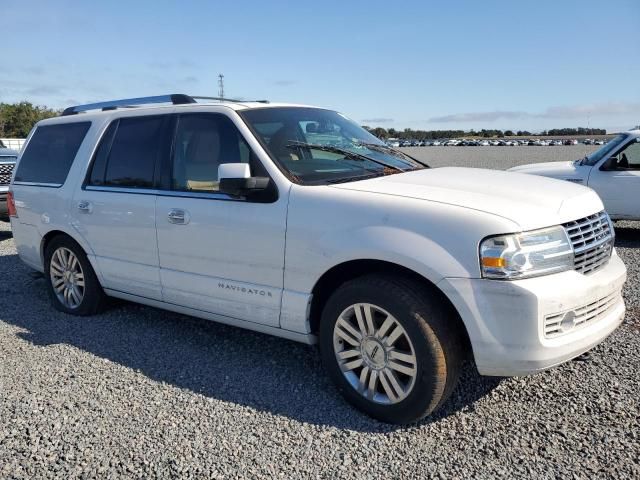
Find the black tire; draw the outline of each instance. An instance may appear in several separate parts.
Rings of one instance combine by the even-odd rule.
[[[384,422],[396,424],[404,424],[417,421],[430,414],[445,402],[457,383],[462,363],[466,355],[464,339],[457,314],[437,294],[421,283],[399,276],[369,275],[348,282],[339,287],[331,296],[323,309],[319,334],[319,344],[322,361],[331,379],[347,401],[370,416]],[[334,348],[334,326],[343,311],[356,303],[369,303],[382,308],[392,315],[404,329],[415,351],[416,371],[414,383],[406,398],[391,404],[380,404],[366,398],[347,380],[338,362]]]
[[[44,276],[47,286],[47,290],[50,298],[55,308],[60,311],[66,313],[79,316],[86,316],[93,315],[99,312],[104,308],[107,298],[85,253],[81,246],[73,239],[65,235],[60,235],[53,238],[46,247],[45,254],[45,267]],[[82,301],[74,308],[70,308],[63,303],[58,297],[54,290],[51,273],[51,263],[54,252],[61,248],[69,249],[76,256],[84,274],[84,293],[82,297]]]

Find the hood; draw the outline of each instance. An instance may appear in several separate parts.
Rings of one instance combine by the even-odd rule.
[[[538,176],[483,169],[451,167],[420,170],[359,181],[333,185],[332,188],[337,188],[404,197],[448,204],[476,210],[500,216],[516,223],[524,230],[546,227],[577,219],[600,211],[604,208],[597,194],[590,189],[567,182],[563,182]]]
[[[513,172],[544,176],[586,185],[588,180],[589,173],[592,167],[585,165],[580,165],[576,162],[570,161],[565,161],[561,162],[551,162],[531,164],[515,167],[508,170],[509,172]]]

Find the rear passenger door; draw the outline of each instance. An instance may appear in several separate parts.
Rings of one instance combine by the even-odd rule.
[[[280,304],[282,294],[287,200],[285,195],[278,196],[274,185],[273,190],[262,198],[234,198],[219,192],[218,166],[223,163],[249,163],[252,176],[268,176],[264,168],[229,117],[215,113],[196,113],[178,115],[171,162],[168,168],[168,189],[157,197],[157,229],[163,297],[164,301],[237,319],[273,326],[279,326]]]
[[[114,120],[105,131],[95,153],[85,184],[82,189],[77,191],[72,208],[75,228],[93,248],[104,288],[158,300],[162,298],[159,274],[158,254],[155,223],[155,208],[159,166],[169,152],[170,139],[169,126],[171,119],[170,115],[155,115],[151,116],[124,117]]]

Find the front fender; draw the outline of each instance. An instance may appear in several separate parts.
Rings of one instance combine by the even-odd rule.
[[[415,232],[391,226],[370,226],[351,230],[343,233],[329,232],[318,239],[318,245],[322,247],[320,253],[322,261],[320,268],[323,273],[340,264],[355,260],[378,260],[393,263],[411,270],[419,274],[435,284],[444,277],[474,277],[479,275],[478,264],[465,266],[448,251],[446,246]]]

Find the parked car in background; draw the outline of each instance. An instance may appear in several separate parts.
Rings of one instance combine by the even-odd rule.
[[[349,402],[375,418],[394,423],[413,422],[440,407],[456,387],[464,360],[471,357],[481,375],[526,375],[563,363],[591,349],[615,330],[624,318],[625,304],[621,293],[627,270],[613,247],[613,228],[598,196],[590,189],[545,178],[499,171],[463,168],[432,168],[388,146],[345,116],[327,109],[274,103],[221,101],[199,103],[188,95],[169,95],[70,107],[60,116],[37,123],[19,157],[9,196],[9,210],[17,253],[28,266],[43,273],[53,306],[63,312],[80,316],[98,313],[107,295],[307,343],[319,343],[320,356],[330,379]],[[273,388],[280,388],[281,376],[273,374]]]
[[[8,219],[7,200],[7,195],[13,171],[17,160],[18,152],[4,147],[0,147],[0,219]]]
[[[566,162],[555,162],[526,165],[513,168],[509,171],[546,176],[588,186],[595,190],[601,198],[609,215],[614,219],[640,220],[640,130],[633,130],[619,135],[605,144],[601,148],[579,160]]]

